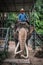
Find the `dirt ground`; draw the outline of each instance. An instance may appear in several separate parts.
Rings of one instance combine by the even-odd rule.
[[[36,57],[34,57],[35,51],[33,51],[31,47],[28,47],[29,50],[29,58],[31,62],[31,64],[28,64],[28,65],[43,65],[43,58],[36,58]],[[4,63],[2,65],[11,65],[9,63]],[[13,47],[14,47],[14,45],[10,45],[10,46],[13,46],[13,47],[10,48],[9,51],[10,51],[10,49],[12,49],[13,48],[14,51],[14,48]],[[27,64],[20,64],[20,65],[27,65]],[[12,42],[12,44],[15,44]],[[12,54],[12,55],[14,55],[14,54]],[[10,52],[11,53],[11,52]],[[13,52],[12,53],[13,53]],[[10,54],[11,55],[11,54]],[[13,57],[13,56],[12,56]],[[14,65],[14,64],[13,65]],[[19,65],[19,64],[18,64]]]
[[[34,57],[35,52],[32,50],[30,50],[29,57],[31,61],[31,65],[43,65],[43,58],[40,58]]]

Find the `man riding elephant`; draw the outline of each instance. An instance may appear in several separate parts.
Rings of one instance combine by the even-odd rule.
[[[25,11],[22,7],[20,10],[20,14],[18,16],[18,21],[23,22],[29,21],[28,20],[28,18],[26,14],[25,15]]]
[[[16,24],[15,25],[15,31],[19,29],[17,28],[24,27],[29,29],[29,22],[28,17],[25,12],[26,11],[22,8],[21,7],[20,12],[18,16],[18,20]],[[17,44],[17,37],[18,39],[16,32],[14,33],[15,37],[14,37]]]
[[[15,28],[16,29],[14,33],[14,38],[16,43],[18,43],[18,44],[16,44],[16,48],[15,48],[15,56],[16,54],[21,53],[20,55],[25,58],[28,58],[28,46],[27,45],[28,44],[28,39],[29,39],[30,35],[32,33],[33,30],[33,27],[32,30],[29,30],[30,27],[29,26],[28,18],[27,15],[25,14],[25,10],[23,8],[20,10],[20,14],[18,15],[18,20],[17,22]],[[26,49],[27,56],[22,55],[24,54],[24,45]],[[19,50],[21,50],[21,51],[17,52],[18,48],[20,44],[20,49]],[[19,42],[19,43],[18,42]]]

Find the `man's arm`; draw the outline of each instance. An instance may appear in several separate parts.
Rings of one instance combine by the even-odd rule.
[[[19,13],[18,17],[18,21],[22,21],[19,19],[21,19],[21,15]]]

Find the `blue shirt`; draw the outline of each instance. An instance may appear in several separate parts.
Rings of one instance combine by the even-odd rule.
[[[20,13],[18,16],[18,20],[20,20],[22,22],[26,22],[27,18],[26,14],[24,13]]]

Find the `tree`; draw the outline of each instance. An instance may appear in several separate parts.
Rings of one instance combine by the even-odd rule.
[[[31,16],[31,21],[34,26],[34,21],[35,23],[35,29],[38,34],[43,34],[43,0],[37,0],[34,6]]]
[[[7,18],[5,18],[4,23],[4,27],[10,27],[12,23],[15,24],[18,18],[17,13],[13,12],[9,12],[8,14],[7,12]]]

